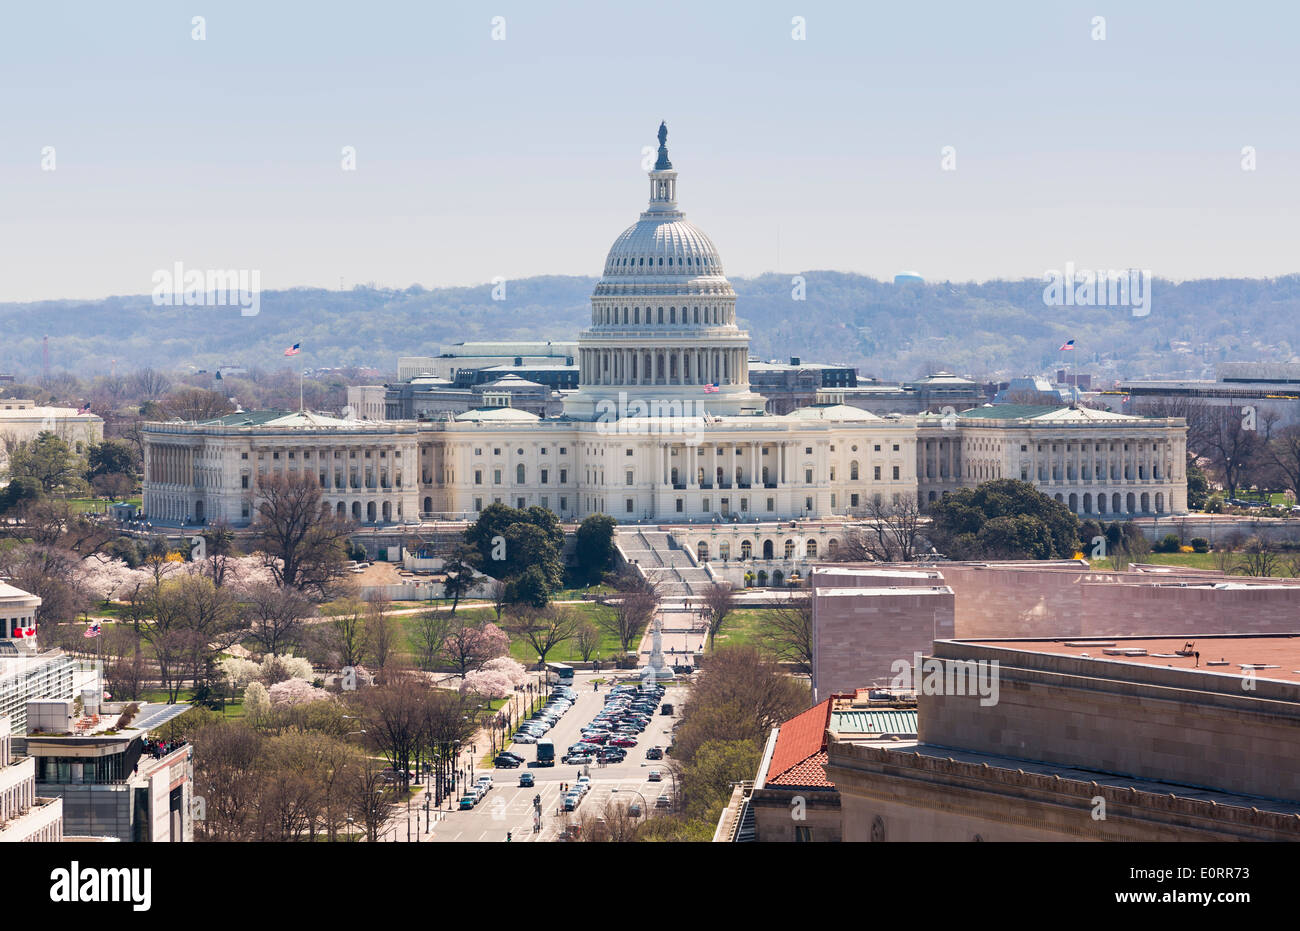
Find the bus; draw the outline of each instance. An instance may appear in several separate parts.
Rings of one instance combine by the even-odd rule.
[[[540,767],[547,767],[555,765],[555,754],[553,741],[549,739],[539,739],[536,745],[536,765]]]
[[[574,681],[574,669],[567,665],[560,663],[546,663],[546,680],[548,684],[555,685],[572,685]]]

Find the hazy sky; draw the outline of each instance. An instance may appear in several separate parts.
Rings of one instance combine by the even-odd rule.
[[[683,209],[713,238],[731,275],[833,268],[887,278],[906,268],[933,280],[1039,276],[1049,268],[1145,268],[1169,278],[1276,275],[1298,271],[1296,209],[1300,186],[1299,5],[1167,2],[885,3],[544,3],[252,2],[103,2],[5,4],[0,20],[0,301],[150,292],[154,270],[173,267],[258,269],[263,287],[472,284],[544,273],[599,274],[607,248],[645,205],[642,153],[665,118]],[[944,146],[956,148],[956,171],[940,170]],[[1242,171],[1244,146],[1256,147],[1257,170]],[[356,171],[341,170],[344,146],[356,148]],[[1106,16],[1104,42],[1092,39],[1094,16]],[[192,39],[194,15],[205,16],[206,39]],[[505,41],[492,40],[494,16],[505,17]],[[791,38],[795,16],[805,19],[806,40]],[[45,147],[54,147],[55,171],[41,170]]]

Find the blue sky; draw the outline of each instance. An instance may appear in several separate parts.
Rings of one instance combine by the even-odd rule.
[[[263,287],[467,284],[546,273],[599,274],[607,247],[645,205],[642,151],[666,118],[682,207],[717,243],[729,275],[835,269],[888,277],[903,269],[955,280],[1039,276],[1049,268],[1147,268],[1166,278],[1268,276],[1298,271],[1295,229],[1300,159],[1296,5],[1102,2],[842,4],[820,3],[468,3],[177,3],[7,4],[0,20],[0,301],[150,292],[153,270],[170,267],[259,269]],[[340,169],[343,146],[356,147],[357,171]],[[956,147],[956,171],[941,171],[941,149]],[[1256,147],[1257,170],[1241,170],[1243,146]],[[1094,16],[1106,16],[1106,40],[1091,39]],[[191,39],[194,15],[205,16],[206,40]],[[492,40],[492,17],[505,17],[506,40]],[[794,16],[805,18],[807,39],[791,39]],[[41,170],[46,146],[54,147],[55,171]]]

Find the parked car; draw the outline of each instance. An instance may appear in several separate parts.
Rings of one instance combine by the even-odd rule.
[[[501,768],[518,768],[522,763],[521,759],[512,755],[502,753],[497,755],[494,761],[496,767]]]
[[[460,810],[470,810],[474,808],[478,800],[475,794],[471,793],[467,793],[460,798],[458,806]]]

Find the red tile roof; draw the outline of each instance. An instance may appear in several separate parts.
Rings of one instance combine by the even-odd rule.
[[[795,785],[833,788],[833,784],[827,778],[823,767],[827,759],[825,733],[830,718],[832,699],[827,699],[782,724],[768,769],[767,785]]]

